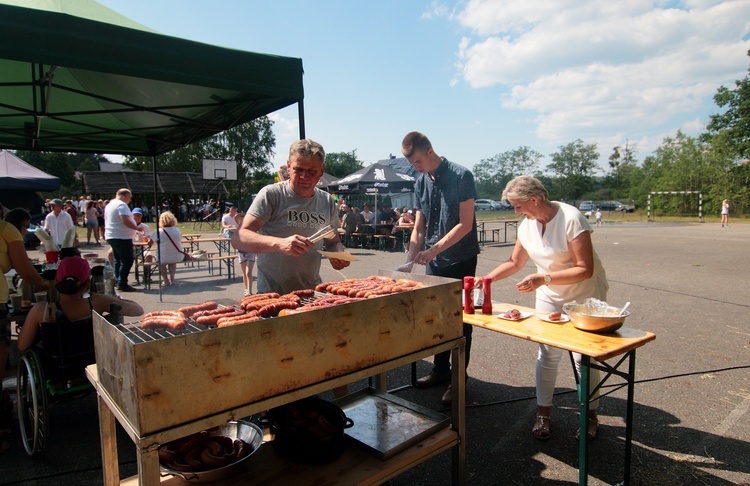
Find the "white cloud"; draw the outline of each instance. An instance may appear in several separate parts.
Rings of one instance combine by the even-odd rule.
[[[649,147],[653,137],[683,127],[698,128],[713,105],[712,97],[720,85],[732,83],[747,73],[747,53],[750,46],[750,4],[747,0],[723,1],[696,0],[677,2],[634,0],[603,1],[513,0],[468,0],[464,9],[451,17],[469,32],[457,47],[459,77],[472,88],[503,88],[502,105],[507,109],[535,111],[536,133],[541,140],[554,143],[566,143],[576,138],[612,141],[619,134],[643,140]]]
[[[293,142],[299,139],[299,122],[298,118],[287,118],[285,114],[286,109],[269,114],[268,117],[274,123],[273,130],[276,137],[276,148],[272,164],[277,167],[286,163],[289,148]]]

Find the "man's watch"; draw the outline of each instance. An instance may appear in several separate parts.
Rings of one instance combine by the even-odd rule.
[[[551,276],[549,274],[545,274],[544,277],[544,279],[545,285],[549,285],[551,282]]]

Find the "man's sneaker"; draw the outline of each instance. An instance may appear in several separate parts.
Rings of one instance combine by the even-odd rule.
[[[126,285],[126,286],[116,289],[121,292],[135,292],[138,290],[133,287],[129,285]]]

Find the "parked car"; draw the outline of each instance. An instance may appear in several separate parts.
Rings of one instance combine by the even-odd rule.
[[[493,201],[496,205],[498,210],[514,210],[513,206],[509,203],[505,201]]]
[[[605,201],[598,204],[598,208],[603,211],[619,211],[623,204],[617,201]]]
[[[582,201],[579,205],[579,210],[582,212],[589,211],[593,211],[597,208],[593,201],[587,200],[589,201]]]
[[[495,207],[492,200],[486,199],[477,199],[475,202],[475,210],[495,210]]]
[[[598,208],[603,211],[612,211],[633,212],[635,209],[635,207],[631,205],[627,205],[622,203],[618,201],[605,201],[598,204]]]

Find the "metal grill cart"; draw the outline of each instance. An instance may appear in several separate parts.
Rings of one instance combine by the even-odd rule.
[[[160,478],[158,447],[169,441],[369,377],[380,377],[380,390],[372,393],[375,401],[387,400],[384,376],[387,371],[450,349],[454,363],[464,363],[465,343],[462,331],[461,282],[440,277],[407,275],[427,285],[414,290],[287,316],[267,319],[244,325],[213,329],[193,325],[183,332],[143,331],[137,323],[113,325],[96,315],[94,324],[97,364],[87,368],[87,374],[98,394],[104,477],[105,485],[120,484],[115,428],[118,421],[137,447],[138,475],[121,484],[182,484],[182,478]],[[272,447],[262,447],[238,474],[228,479],[226,484],[321,484],[327,478],[343,484],[379,484],[444,451],[452,449],[452,484],[464,484],[465,367],[453,366],[454,400],[449,420],[440,421],[402,447],[389,443],[387,455],[375,453],[366,447],[348,447],[342,457],[329,465],[311,467],[288,462],[275,454]],[[417,417],[431,419],[418,408],[396,400],[393,405],[414,411]],[[380,272],[398,278],[405,276],[394,272]]]

